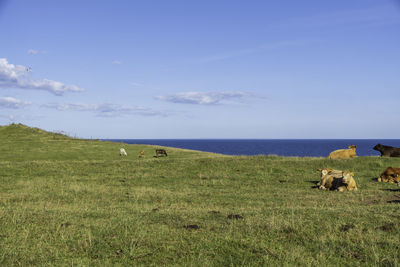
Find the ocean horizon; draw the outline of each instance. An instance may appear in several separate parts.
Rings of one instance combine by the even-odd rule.
[[[350,145],[357,145],[356,151],[358,156],[380,156],[379,152],[372,149],[377,144],[381,144],[396,147],[400,147],[400,139],[103,139],[101,140],[130,144],[139,144],[154,145],[187,149],[230,155],[270,155],[287,156],[310,157],[326,157],[331,152],[338,149],[345,149]]]

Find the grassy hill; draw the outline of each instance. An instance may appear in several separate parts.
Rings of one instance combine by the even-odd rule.
[[[37,128],[33,128],[20,124],[12,124],[7,126],[0,126],[0,143],[1,147],[0,160],[11,161],[42,160],[60,160],[64,161],[77,160],[121,160],[118,150],[122,147],[128,148],[129,159],[136,159],[139,155],[142,149],[150,157],[155,155],[155,146],[137,145],[132,145],[94,140],[88,140],[73,138],[57,133],[47,132]],[[187,150],[169,148],[171,158],[176,158],[211,157],[211,153],[198,152]]]
[[[195,151],[167,148],[168,157],[153,158],[155,146],[132,145],[72,138],[21,125],[0,126],[0,266],[47,266],[105,266],[109,265],[126,266],[136,265],[151,266],[169,265],[194,266],[260,265],[265,266],[299,265],[304,266],[398,266],[400,262],[400,191],[395,185],[378,183],[374,180],[387,166],[400,167],[400,158],[359,157],[354,159],[330,160],[323,158],[269,157],[268,156],[236,157]],[[322,167],[353,170],[360,191],[343,193],[322,191],[312,188],[319,175],[315,170]],[[128,157],[119,157],[119,147],[125,147]],[[146,158],[138,158],[140,150],[145,150]]]

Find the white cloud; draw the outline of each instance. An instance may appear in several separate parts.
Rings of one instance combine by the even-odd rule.
[[[6,108],[17,109],[25,107],[30,105],[33,103],[24,101],[11,97],[0,97],[0,108]]]
[[[43,50],[30,49],[26,52],[30,55],[44,54],[48,53],[47,52]]]
[[[11,122],[18,122],[29,121],[38,120],[44,118],[44,116],[38,116],[23,114],[10,114],[8,115],[0,115],[0,118],[6,119],[10,121]]]
[[[123,63],[121,61],[115,60],[111,63],[114,65],[120,65]]]
[[[35,55],[39,53],[39,51],[38,50],[30,49],[28,50],[28,54],[33,55]]]
[[[155,96],[156,99],[174,103],[190,104],[203,105],[214,105],[223,104],[227,101],[234,100],[241,100],[247,97],[253,96],[252,94],[244,92],[231,92],[227,91],[225,92],[184,92],[166,95],[167,96]]]
[[[14,88],[36,90],[44,90],[52,93],[56,95],[61,95],[67,92],[78,92],[84,90],[74,85],[66,85],[60,82],[47,79],[33,80],[30,76],[30,68],[21,65],[17,65],[9,64],[6,58],[0,58],[0,88]]]
[[[144,87],[144,84],[135,82],[131,82],[130,85],[140,87]]]
[[[48,104],[42,105],[42,107],[56,109],[60,111],[64,111],[69,110],[82,112],[80,111],[94,112],[97,116],[104,117],[115,117],[127,115],[154,116],[167,116],[167,113],[163,112],[155,111],[149,108],[137,106],[130,106],[111,104],[107,103],[101,104],[95,104],[73,103],[50,103]]]

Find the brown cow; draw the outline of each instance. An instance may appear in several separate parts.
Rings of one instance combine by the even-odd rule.
[[[330,154],[328,157],[328,158],[333,159],[337,159],[352,158],[357,156],[356,153],[356,147],[355,145],[352,145],[348,146],[348,149],[342,149],[336,150],[330,153]]]
[[[354,173],[349,171],[345,171],[343,174],[342,183],[345,185],[340,187],[336,190],[342,192],[347,190],[348,191],[357,191],[358,189],[356,185],[356,183],[353,177],[354,175]]]
[[[400,168],[398,168],[388,167],[380,176],[378,179],[378,182],[382,182],[397,183],[398,183],[400,187]]]
[[[382,157],[400,157],[400,148],[393,147],[391,146],[387,146],[379,144],[377,144],[373,149],[378,151],[380,152]]]
[[[326,175],[330,175],[334,177],[335,178],[339,178],[343,177],[343,171],[339,170],[337,170],[330,168],[324,168],[322,169],[318,169],[317,171],[321,173],[320,178],[321,179],[320,182],[317,183],[317,186],[320,186],[323,178]]]
[[[342,172],[342,176],[340,177],[335,177],[335,176],[331,174],[327,174],[322,177],[319,188],[321,190],[334,190],[342,192],[345,191],[356,191],[357,189],[356,183],[353,177],[355,173],[345,170],[347,171]]]

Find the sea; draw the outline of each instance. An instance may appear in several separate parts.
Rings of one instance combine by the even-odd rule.
[[[332,150],[345,149],[350,145],[357,145],[356,152],[358,156],[380,156],[379,152],[372,149],[377,144],[381,144],[396,147],[400,147],[400,139],[102,139],[105,141],[120,142],[130,144],[142,144],[163,146],[187,149],[231,155],[273,155],[284,156],[307,157],[327,157]]]

